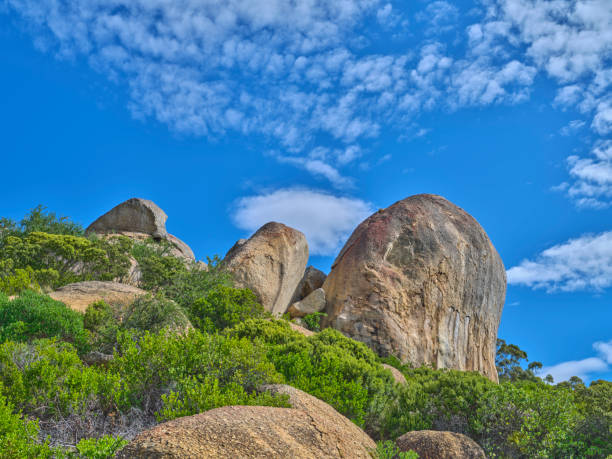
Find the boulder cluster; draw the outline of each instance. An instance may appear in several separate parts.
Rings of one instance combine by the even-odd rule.
[[[366,344],[382,356],[395,356],[405,363],[478,372],[496,382],[495,356],[497,333],[505,297],[506,280],[503,262],[482,227],[466,212],[440,196],[424,194],[407,198],[375,213],[356,228],[336,258],[328,275],[308,264],[308,245],[304,234],[281,223],[268,222],[247,239],[237,241],[223,259],[222,266],[233,275],[236,286],[252,289],[264,308],[277,317],[288,314],[296,323],[291,326],[305,334],[313,333],[297,324],[306,316],[321,312],[323,327],[333,327],[348,336]],[[220,408],[161,424],[137,436],[121,453],[121,457],[356,457],[368,458],[376,446],[366,434],[324,402],[289,386],[268,386],[260,390],[288,395],[292,408],[232,406]],[[191,263],[196,262],[192,250],[183,242],[165,230],[166,214],[152,201],[134,198],[115,207],[92,223],[85,232],[107,238],[123,235],[136,240],[151,238],[169,243],[172,254]],[[101,299],[124,307],[146,292],[138,289],[139,267],[134,259],[126,285],[113,282],[85,282],[66,286],[50,295],[82,312],[88,304]],[[397,444],[402,451],[416,450],[422,458],[484,457],[481,448],[466,437],[451,433],[422,431],[409,433],[398,439]],[[398,383],[405,383],[405,377],[393,367],[386,367]]]
[[[254,291],[266,309],[278,316],[288,313],[294,320],[318,312],[324,313],[323,326],[337,329],[347,336],[365,343],[382,356],[392,355],[412,364],[479,372],[496,382],[495,356],[497,333],[505,297],[506,279],[502,261],[485,232],[475,219],[461,209],[440,196],[423,194],[407,198],[375,213],[357,227],[337,257],[328,276],[313,267],[306,268],[308,249],[304,234],[279,223],[267,223],[248,240],[241,240],[227,253],[224,263],[234,275],[238,284]]]

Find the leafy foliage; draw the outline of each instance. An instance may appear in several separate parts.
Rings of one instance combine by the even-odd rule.
[[[0,293],[0,343],[10,340],[17,341],[26,341],[41,338],[56,337],[73,344],[82,352],[88,348],[89,336],[83,325],[83,319],[82,315],[66,307],[63,303],[56,301],[45,295],[38,294],[27,290],[20,297],[10,300]]]
[[[5,459],[51,458],[54,454],[54,450],[48,446],[48,442],[40,443],[38,441],[39,428],[37,421],[30,421],[23,419],[21,415],[13,413],[13,407],[2,394],[2,390],[0,387],[0,458]]]
[[[117,452],[127,445],[128,441],[120,437],[116,437],[109,435],[105,435],[99,438],[94,438],[82,439],[76,446],[77,451],[81,457],[91,459],[105,459],[114,457]]]
[[[318,332],[321,331],[321,319],[327,315],[326,313],[318,312],[313,312],[315,313],[307,314],[303,319],[306,325],[306,328],[312,331]]]
[[[514,344],[508,344],[502,339],[497,339],[496,366],[500,382],[501,381],[537,380],[534,371],[542,368],[541,362],[530,362],[526,370],[522,366],[522,361],[528,362],[527,353]]]
[[[246,289],[238,289],[223,285],[219,285],[214,287],[203,297],[193,302],[188,313],[194,326],[204,331],[211,333],[234,326],[244,321],[249,318],[261,318],[269,316],[258,302],[254,293]]]
[[[397,446],[393,441],[388,440],[383,442],[382,441],[377,443],[376,455],[380,459],[418,459],[419,455],[415,451],[401,452]]]
[[[178,304],[171,300],[166,298],[161,292],[155,295],[148,294],[137,299],[128,307],[123,318],[122,328],[131,328],[156,332],[166,328],[178,331],[183,331],[190,327],[190,323],[185,312]]]
[[[263,343],[268,347],[267,357],[283,375],[287,383],[325,401],[358,424],[365,427],[368,432],[377,435],[379,420],[387,406],[395,400],[395,385],[389,373],[378,363],[375,354],[363,344],[345,337],[336,330],[327,329],[316,335],[306,337],[292,330],[285,321],[249,320],[237,326],[232,332],[235,336],[244,337]]]

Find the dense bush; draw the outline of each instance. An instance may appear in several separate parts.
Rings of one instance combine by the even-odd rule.
[[[237,326],[231,333],[236,336],[245,337],[263,344],[268,348],[267,357],[283,375],[288,384],[305,391],[325,401],[358,424],[365,427],[368,432],[376,437],[380,437],[380,420],[397,395],[397,388],[390,374],[378,363],[375,354],[363,344],[345,337],[336,330],[327,329],[313,336],[306,337],[292,330],[285,321],[249,320]]]
[[[39,433],[38,423],[35,421],[30,421],[23,419],[21,415],[14,413],[13,407],[2,394],[2,390],[0,387],[0,458],[5,459],[51,458],[54,454],[53,449],[49,447],[47,442],[39,443],[38,439]]]
[[[9,279],[2,285],[4,293],[16,293],[20,288],[41,287],[54,289],[66,284],[88,280],[111,280],[125,276],[128,272],[131,241],[126,237],[112,238],[108,240],[60,234],[51,234],[39,232],[34,232],[21,236],[6,236],[0,247],[0,277]],[[29,281],[31,285],[24,285]]]
[[[17,341],[26,341],[41,338],[56,337],[73,344],[81,351],[88,349],[89,336],[83,325],[83,316],[79,313],[71,310],[62,303],[54,300],[47,296],[27,291],[20,296],[12,300],[0,293],[0,343],[10,340]]]
[[[238,289],[223,285],[219,285],[214,287],[198,300],[195,300],[189,309],[189,315],[194,326],[204,331],[211,333],[234,326],[250,318],[261,318],[269,316],[258,302],[256,297],[249,289]]]
[[[122,328],[131,328],[156,332],[166,328],[176,331],[183,331],[191,327],[189,320],[185,311],[175,302],[165,297],[162,292],[155,295],[150,294],[137,298],[126,310],[121,324]]]

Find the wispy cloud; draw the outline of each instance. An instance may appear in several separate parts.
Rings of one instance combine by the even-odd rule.
[[[276,221],[297,229],[303,232],[307,239],[311,254],[320,255],[335,255],[357,225],[374,211],[372,206],[368,203],[359,199],[339,196],[316,190],[294,189],[281,189],[257,195],[244,197],[238,200],[232,212],[232,218],[237,227],[249,231],[254,231],[264,224],[270,221]]]
[[[340,185],[343,169],[355,156],[350,154],[324,160],[307,157],[316,146],[363,155],[386,128],[402,134],[422,112],[436,109],[457,110],[464,107],[522,103],[529,98],[537,75],[542,74],[559,87],[554,103],[560,108],[575,107],[591,119],[585,121],[595,133],[604,136],[612,132],[612,72],[609,55],[612,44],[612,4],[607,0],[481,0],[484,7],[465,31],[458,31],[450,44],[430,32],[448,30],[459,16],[457,6],[443,0],[423,4],[414,16],[430,26],[408,27],[397,3],[380,0],[344,0],[338,3],[319,0],[227,0],[181,0],[180,5],[171,0],[0,0],[5,10],[18,13],[39,47],[63,58],[85,58],[93,68],[129,88],[129,107],[136,118],[153,118],[179,132],[212,137],[256,134],[265,136],[286,157],[303,157],[289,162]],[[389,36],[413,35],[416,45],[404,51],[385,43]]]
[[[564,191],[579,207],[602,208],[609,207],[612,202],[612,140],[597,142],[587,158],[576,155],[568,156],[567,162],[571,183],[565,182],[552,189],[558,191]]]
[[[508,283],[515,285],[522,285],[537,289],[544,289],[549,292],[562,291],[576,291],[583,290],[600,291],[612,285],[612,231],[594,235],[586,235],[546,249],[533,260],[524,260],[517,266],[511,268],[507,271]]]
[[[538,372],[539,376],[544,377],[550,374],[556,383],[569,380],[573,376],[577,376],[584,380],[590,380],[593,374],[602,373],[609,371],[612,364],[612,341],[608,342],[597,342],[593,344],[593,348],[598,352],[597,356],[580,360],[563,362],[552,366],[544,367]]]

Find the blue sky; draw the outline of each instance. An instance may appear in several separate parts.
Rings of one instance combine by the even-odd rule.
[[[508,0],[391,2],[384,0],[227,0],[0,0],[0,121],[2,125],[0,215],[19,218],[39,202],[86,225],[119,202],[134,196],[152,199],[169,214],[168,229],[190,245],[198,257],[225,253],[234,242],[269,220],[278,220],[304,231],[310,243],[312,264],[326,271],[353,228],[373,211],[423,191],[442,195],[471,213],[483,225],[508,268],[509,286],[499,336],[522,347],[560,381],[575,373],[588,380],[612,376],[612,4],[607,0]]]

